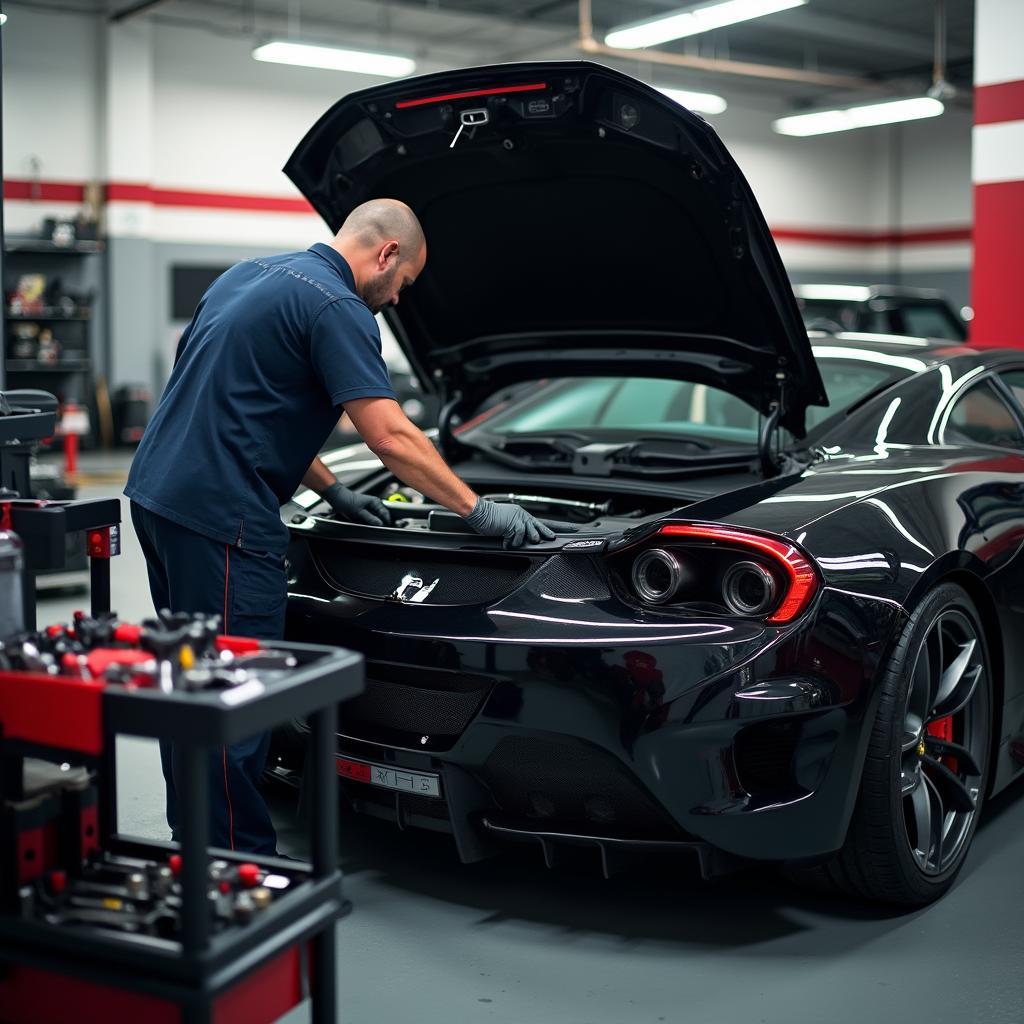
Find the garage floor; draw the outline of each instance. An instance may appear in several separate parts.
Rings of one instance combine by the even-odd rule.
[[[548,873],[533,850],[514,850],[500,859],[464,868],[443,836],[399,832],[376,822],[347,823],[341,840],[347,892],[356,910],[339,928],[339,986],[344,1024],[464,1022],[590,1024],[645,1024],[663,1021],[726,1024],[882,1024],[926,1021],[930,1024],[1021,1024],[1024,1020],[1024,787],[1020,784],[987,807],[967,866],[953,892],[936,906],[918,913],[898,915],[797,892],[770,870],[755,870],[705,886],[687,862],[659,864],[633,875],[603,882],[595,861]],[[126,740],[120,753],[122,826],[125,831],[164,838],[161,780],[155,746]],[[151,612],[143,563],[129,525],[113,574],[114,607],[128,618]],[[83,496],[118,493],[126,461],[94,458],[85,463],[98,483],[82,490]],[[81,597],[43,599],[39,623],[58,622],[84,603]],[[283,850],[300,856],[286,803],[275,803]],[[287,1024],[309,1020],[304,1008],[286,1017]]]

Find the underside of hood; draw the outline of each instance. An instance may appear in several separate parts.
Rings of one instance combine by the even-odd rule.
[[[423,383],[473,401],[511,381],[559,375],[617,374],[701,380],[729,390],[765,413],[781,402],[781,425],[802,436],[805,406],[827,401],[790,286],[764,219],[743,176],[709,124],[650,87],[614,71],[585,61],[505,65],[431,75],[350,94],[329,110],[302,140],[284,170],[335,232],[352,208],[369,199],[388,196],[406,201],[419,215],[428,240],[428,264],[419,279],[385,315]]]

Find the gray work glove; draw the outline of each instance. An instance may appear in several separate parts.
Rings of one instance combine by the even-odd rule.
[[[567,524],[551,522],[535,518],[519,505],[493,502],[479,497],[473,510],[463,519],[474,531],[484,536],[502,537],[504,548],[519,548],[525,543],[536,543],[555,539],[556,533],[576,533],[576,528]]]
[[[337,516],[348,521],[377,526],[387,526],[391,524],[390,511],[383,501],[375,497],[355,492],[339,482],[335,482],[322,493],[322,497],[329,503]]]

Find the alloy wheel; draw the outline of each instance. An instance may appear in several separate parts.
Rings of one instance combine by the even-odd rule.
[[[904,718],[899,780],[906,837],[917,867],[928,876],[942,875],[958,862],[971,833],[985,774],[983,766],[988,755],[987,687],[984,643],[973,620],[957,608],[947,608],[935,617],[918,651],[908,689]]]

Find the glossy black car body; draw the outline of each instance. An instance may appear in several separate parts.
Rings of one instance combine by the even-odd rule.
[[[973,440],[952,432],[956,409],[971,391],[1024,364],[1022,353],[847,343],[848,348],[878,359],[909,360],[913,371],[815,438],[806,466],[760,483],[718,475],[674,481],[659,492],[680,494],[679,510],[628,530],[597,523],[592,547],[583,534],[522,552],[501,552],[484,540],[440,532],[418,536],[335,523],[294,505],[289,620],[292,637],[354,646],[368,657],[369,692],[344,715],[340,753],[443,776],[444,801],[395,793],[348,781],[342,784],[357,808],[414,825],[453,831],[464,858],[479,856],[492,836],[596,837],[607,859],[622,847],[673,841],[759,859],[806,859],[830,853],[842,844],[856,796],[881,673],[909,611],[937,582],[955,579],[971,594],[983,617],[995,684],[992,788],[1001,789],[1021,770],[1024,685],[1011,668],[1023,655],[1024,434]],[[811,558],[821,581],[810,608],[792,624],[777,627],[717,610],[644,608],[623,582],[622,564],[665,524],[716,523],[788,540]],[[465,597],[420,606],[385,599],[407,568],[458,580]],[[471,457],[456,468],[475,486],[522,487],[522,476]],[[361,486],[380,487],[382,472],[368,468],[364,449],[333,463],[336,471]],[[615,491],[616,483],[546,475],[529,481],[533,491],[570,483],[578,494]],[[1017,422],[1024,414],[1009,390],[996,384]],[[298,771],[301,762],[279,745],[280,764]]]
[[[739,170],[708,124],[639,83],[589,63],[474,68],[347,96],[312,128],[286,169],[333,229],[354,205],[380,194],[408,200],[421,215],[431,245],[427,269],[389,318],[419,377],[441,392],[438,444],[460,476],[479,492],[577,523],[579,533],[515,552],[467,532],[457,517],[405,490],[364,447],[325,456],[340,480],[396,502],[389,529],[335,522],[308,492],[282,512],[291,529],[288,624],[291,637],[353,647],[367,656],[368,692],[343,708],[338,782],[356,810],[451,834],[466,861],[482,857],[504,839],[537,842],[549,858],[561,843],[596,845],[609,872],[624,851],[691,847],[709,872],[720,855],[806,863],[840,850],[851,824],[884,680],[914,609],[942,581],[958,582],[979,611],[992,693],[991,787],[1002,788],[1020,769],[1024,684],[1010,669],[1021,653],[1024,415],[1007,373],[1024,366],[1024,354],[951,348],[917,338],[817,337],[810,343],[766,225]],[[626,378],[679,391],[687,416],[636,416],[611,430],[501,433],[494,425],[600,380]],[[676,559],[670,600],[647,600],[636,587],[635,564],[655,547]],[[552,224],[575,242],[570,257],[530,268],[532,246]],[[833,389],[828,410],[820,366],[882,371],[876,382]],[[302,772],[301,735],[277,737],[273,765],[282,777]],[[745,606],[726,595],[737,563],[764,594]]]

